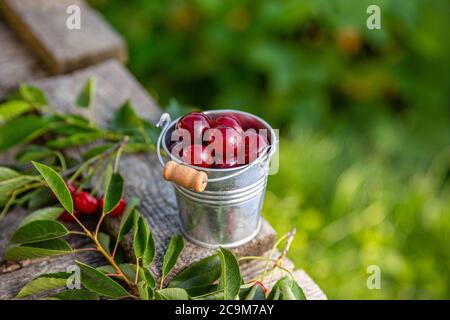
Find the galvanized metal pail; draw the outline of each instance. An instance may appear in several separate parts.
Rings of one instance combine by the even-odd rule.
[[[184,165],[207,173],[207,186],[203,192],[197,192],[173,183],[179,209],[181,230],[187,239],[201,246],[211,248],[222,247],[231,248],[243,245],[253,239],[257,234],[261,225],[261,214],[268,176],[270,161],[277,148],[277,138],[273,129],[267,122],[251,114],[235,110],[216,110],[204,112],[209,115],[218,115],[231,112],[249,117],[257,123],[260,128],[267,129],[269,137],[269,145],[253,163],[241,167],[226,169],[210,169],[201,168],[182,163]],[[161,147],[169,159],[178,163],[182,162],[172,155],[169,150],[171,134],[174,130],[179,119],[171,121],[169,114],[163,114],[158,124],[162,129],[157,145],[157,151],[160,163],[163,167],[167,164],[161,153]]]

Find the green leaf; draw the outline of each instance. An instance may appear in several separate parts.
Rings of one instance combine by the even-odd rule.
[[[122,197],[123,190],[123,186],[124,182],[122,176],[118,173],[114,173],[111,178],[110,182],[106,190],[105,197],[103,212],[105,214],[107,214],[114,210],[117,205],[118,205],[120,200]]]
[[[149,236],[149,229],[147,224],[144,218],[140,216],[137,221],[135,228],[133,245],[136,258],[141,258],[144,254],[146,250],[148,244]]]
[[[263,288],[259,284],[255,284],[249,288],[241,288],[239,295],[240,296],[240,300],[266,300],[265,292]]]
[[[27,102],[19,100],[13,100],[0,104],[0,123],[3,123],[11,120],[33,109],[33,107]]]
[[[28,102],[34,106],[38,107],[47,106],[48,102],[43,91],[35,87],[26,85],[25,86],[24,84],[20,86],[19,91],[20,94],[23,99]]]
[[[129,296],[129,294],[123,287],[113,280],[94,268],[91,267],[76,260],[77,265],[80,267],[81,275],[81,283],[86,289],[99,295],[111,298],[119,298]]]
[[[121,131],[135,131],[139,130],[142,126],[142,122],[136,113],[130,101],[126,101],[124,105],[117,109],[111,121],[110,126],[111,129]]]
[[[135,264],[126,263],[118,265],[120,269],[127,278],[131,280],[135,280],[136,270],[137,268]],[[149,271],[145,268],[140,267],[139,270],[138,281],[146,281],[150,288],[155,288],[155,281],[153,277]],[[110,265],[106,265],[96,268],[96,269],[106,274],[115,274],[116,272],[115,268]]]
[[[222,289],[207,293],[203,295],[197,296],[194,298],[192,299],[197,300],[224,300],[224,290]]]
[[[54,198],[50,189],[45,187],[41,187],[43,188],[38,188],[32,191],[32,194],[30,194],[30,199],[27,206],[29,210],[33,210],[37,209],[54,202]]]
[[[33,145],[27,145],[26,147],[22,149],[19,153],[16,154],[16,160],[17,160],[19,164],[27,164],[32,161],[44,160],[45,159],[53,158],[56,156],[54,151],[49,149],[45,147]]]
[[[306,296],[301,288],[297,283],[297,282],[286,276],[277,281],[277,282],[272,289],[269,295],[268,300],[306,300]]]
[[[123,237],[132,229],[136,222],[138,217],[138,213],[135,209],[135,207],[139,205],[140,200],[138,198],[134,197],[133,197],[129,203],[128,202],[127,207],[122,217],[117,237],[118,241],[122,240]]]
[[[66,137],[54,140],[52,140],[47,143],[47,146],[51,148],[62,149],[78,146],[84,145],[95,142],[104,137],[104,134],[101,132],[82,132],[84,133],[79,133]]]
[[[194,287],[186,289],[190,297],[195,297],[195,298],[200,296],[209,294],[215,292],[217,292],[218,288],[218,286],[214,284],[210,284],[212,285],[209,285]],[[223,290],[221,290],[222,292],[222,298],[220,299],[223,299]]]
[[[11,242],[17,244],[31,243],[36,242],[40,242],[57,238],[67,235],[69,232],[64,225],[56,221],[48,220],[37,220],[24,225],[17,230],[12,237]]]
[[[168,106],[165,107],[165,112],[169,113],[171,115],[172,119],[175,119],[180,117],[193,111],[194,111],[194,109],[180,104],[175,98],[171,98],[169,102]]]
[[[177,288],[164,288],[166,289],[157,290],[156,292],[160,297],[163,300],[189,300],[189,296],[185,289]]]
[[[47,131],[49,122],[44,118],[32,115],[26,115],[12,120],[0,127],[0,152],[5,151],[10,148],[18,144],[30,141],[38,137]]]
[[[69,244],[65,241],[61,239],[55,239],[51,240],[12,247],[8,248],[4,256],[5,260],[20,260],[37,258],[51,256],[56,256],[71,253],[72,249]]]
[[[220,277],[221,273],[221,260],[218,254],[216,254],[198,261],[192,264],[181,272],[176,275],[169,284],[168,287],[173,287],[189,289],[207,286],[213,284]]]
[[[73,214],[74,210],[73,200],[69,190],[67,186],[61,176],[53,169],[45,165],[36,162],[32,162],[35,167],[45,180],[50,188],[58,199],[62,205],[68,212]]]
[[[105,152],[109,149],[115,145],[111,144],[107,143],[109,144],[101,144],[103,145],[93,147],[87,151],[82,155],[83,160],[88,160]]]
[[[162,274],[163,278],[165,278],[170,272],[175,265],[184,247],[184,241],[183,237],[179,235],[174,235],[171,239],[163,261]]]
[[[81,290],[66,290],[56,294],[50,296],[49,298],[51,298],[59,300],[99,300],[99,296],[98,295],[87,290],[79,289]]]
[[[45,274],[38,277],[26,284],[19,292],[15,298],[22,298],[34,294],[66,286],[67,279],[70,275],[70,273],[61,272],[55,273]]]
[[[65,210],[64,208],[58,207],[47,207],[49,208],[45,208],[37,210],[33,212],[24,218],[19,226],[23,226],[27,224],[35,221],[44,220],[56,220]]]
[[[77,106],[81,107],[82,108],[88,108],[92,104],[95,97],[96,81],[96,79],[92,77],[88,79],[83,88],[76,101]]]
[[[144,268],[147,268],[153,261],[155,254],[155,242],[151,231],[149,230],[148,240],[146,248],[144,254],[142,258],[142,264]]]
[[[98,235],[98,239],[103,249],[109,254],[111,253],[110,250],[110,237],[108,234],[101,232]]]
[[[147,281],[139,281],[137,285],[139,293],[141,300],[149,300],[149,293],[148,286],[146,282]]]
[[[14,178],[21,176],[21,174],[14,170],[7,167],[0,167],[0,182],[6,181],[11,179]]]
[[[234,300],[239,292],[241,281],[241,277],[240,272],[239,265],[235,257],[232,252],[221,247],[218,252],[221,262],[222,273],[220,278],[219,287],[224,290],[224,300]]]

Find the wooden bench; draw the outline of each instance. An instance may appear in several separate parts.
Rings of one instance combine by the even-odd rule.
[[[4,97],[21,82],[31,83],[45,91],[52,106],[62,111],[74,113],[83,111],[73,106],[73,101],[87,79],[92,76],[97,78],[97,96],[94,114],[95,120],[100,126],[107,123],[115,109],[128,99],[132,101],[140,115],[154,122],[159,118],[161,111],[157,104],[147,93],[122,64],[126,56],[126,46],[123,41],[105,22],[96,12],[87,7],[83,1],[47,0],[39,1],[39,5],[33,5],[37,1],[29,0],[0,0],[0,8],[6,20],[0,22],[0,42],[7,52],[0,57],[0,100]],[[141,199],[140,211],[145,216],[154,235],[157,245],[156,262],[150,267],[157,276],[162,264],[162,256],[172,235],[179,233],[177,205],[171,185],[163,180],[161,174],[162,170],[154,154],[136,154],[124,156],[120,169],[126,180],[126,197],[136,196]],[[8,241],[20,221],[28,213],[17,208],[0,223],[0,299],[12,299],[23,285],[35,277],[45,272],[63,271],[77,259],[98,266],[106,263],[98,254],[88,252],[58,257],[16,262],[6,262],[1,259]],[[275,239],[275,232],[268,223],[264,222],[261,231],[255,239],[243,246],[233,250],[237,256],[258,256],[266,254],[273,246]],[[178,271],[195,261],[211,254],[212,250],[199,247],[187,240],[185,249],[174,271]],[[65,27],[66,7],[74,2],[81,6],[86,25],[80,30],[70,30]],[[301,270],[296,269],[294,273],[309,299],[326,299],[325,295],[309,276]],[[250,262],[242,265],[244,277],[250,279],[261,273],[264,268],[264,262]],[[119,221],[112,218],[105,221],[105,231],[114,236]],[[13,160],[10,153],[0,154],[0,165],[12,164]],[[131,254],[130,245],[131,239],[126,239],[123,245],[127,253]],[[295,269],[292,264],[288,259],[283,266],[290,270]],[[56,32],[42,32],[46,30],[53,29],[63,23]],[[278,273],[272,278],[273,282],[282,275]],[[22,39],[21,41],[12,30],[16,30]],[[61,48],[61,39],[64,39],[65,48]],[[78,246],[87,244],[78,239]],[[83,50],[70,50],[82,46]],[[53,74],[59,75],[48,77]]]

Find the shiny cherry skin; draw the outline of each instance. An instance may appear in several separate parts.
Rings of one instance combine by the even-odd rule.
[[[74,197],[74,206],[77,211],[82,214],[88,215],[95,214],[98,210],[99,206],[98,201],[95,197],[84,191],[83,191],[76,193]]]
[[[205,141],[212,143],[216,143],[221,147],[216,149],[217,155],[236,155],[238,149],[242,147],[243,143],[243,137],[240,132],[235,129],[228,127],[222,126],[218,126],[205,132]]]
[[[204,132],[211,127],[210,120],[207,116],[201,113],[197,112],[191,112],[180,119],[177,124],[176,129],[184,129],[188,131],[191,135],[192,142],[197,138],[202,138]]]
[[[237,118],[243,130],[245,131],[249,129],[253,129],[255,130],[262,129],[263,127],[259,121],[252,117],[244,114],[233,114],[234,117]]]
[[[232,115],[228,115],[224,115],[217,117],[214,121],[214,128],[221,127],[221,126],[228,127],[235,129],[237,131],[242,134],[243,130],[238,119]]]
[[[268,143],[266,138],[252,130],[248,130],[244,133],[245,151],[245,160],[247,164],[252,162],[256,160],[262,151],[267,147]]]
[[[211,157],[204,146],[195,144],[194,145],[190,145],[186,147],[182,150],[181,160],[186,163],[196,166],[204,168],[210,168],[212,163],[212,161]]]
[[[126,208],[126,203],[125,199],[121,198],[119,202],[115,208],[108,214],[108,216],[117,217],[121,216],[124,212]],[[104,197],[102,197],[100,201],[100,206],[103,210],[104,206]]]

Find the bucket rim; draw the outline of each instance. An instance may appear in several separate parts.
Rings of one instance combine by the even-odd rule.
[[[270,160],[276,151],[278,142],[275,132],[273,128],[268,122],[261,118],[251,113],[235,109],[214,109],[212,110],[203,111],[204,114],[209,114],[229,112],[240,114],[254,118],[267,128],[270,131],[271,141],[270,145],[266,152],[262,153],[256,160],[251,163],[234,168],[221,169],[209,168],[205,168],[183,162],[179,159],[171,154],[166,144],[165,138],[168,132],[183,116],[181,116],[171,121],[167,126],[161,133],[162,137],[162,146],[169,159],[176,162],[201,171],[215,173],[232,173],[237,172],[246,168],[251,165],[256,165],[261,162]]]

